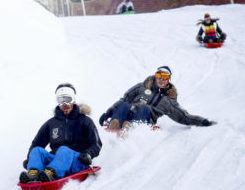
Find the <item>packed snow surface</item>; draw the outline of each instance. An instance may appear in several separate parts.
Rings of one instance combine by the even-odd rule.
[[[31,142],[41,125],[53,115],[53,110],[56,105],[54,93],[55,89],[59,83],[68,82],[73,83],[77,91],[77,102],[88,104],[92,109],[91,117],[96,124],[103,143],[103,147],[99,156],[93,160],[93,164],[101,166],[102,170],[95,176],[91,176],[85,181],[81,183],[74,181],[67,183],[63,189],[68,190],[84,189],[91,190],[113,190],[117,189],[126,190],[232,190],[245,190],[245,83],[245,27],[244,23],[245,13],[245,5],[201,6],[192,6],[146,14],[57,18],[47,11],[43,7],[31,0],[12,0],[1,2],[0,13],[1,27],[0,34],[0,76],[1,86],[0,103],[2,107],[0,111],[0,148],[1,152],[0,161],[0,189],[18,189],[17,184],[19,175],[22,170],[22,162],[26,157]],[[202,116],[218,122],[216,126],[206,127],[184,126],[171,120],[166,116],[159,119],[158,123],[162,130],[152,132],[148,126],[140,124],[130,131],[126,138],[119,138],[114,134],[107,133],[99,125],[98,120],[101,114],[124,94],[129,88],[155,72],[156,68],[167,64],[173,71],[172,81],[178,89],[178,100],[181,106],[193,114]],[[219,25],[227,35],[227,40],[222,48],[214,49],[207,49],[197,44],[195,38],[199,28],[196,23],[208,11],[212,17],[220,17]]]

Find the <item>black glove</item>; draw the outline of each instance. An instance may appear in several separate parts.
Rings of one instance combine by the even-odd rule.
[[[223,32],[220,36],[221,43],[222,42],[224,42],[226,38],[226,34],[224,33]]]
[[[92,164],[92,160],[91,156],[87,153],[82,153],[78,158],[78,160],[82,163],[86,165],[91,165]]]
[[[214,121],[210,121],[206,119],[205,118],[202,122],[202,126],[206,126],[207,127],[213,125],[218,123]]]
[[[23,161],[23,166],[26,170],[27,169],[28,161],[27,159]]]
[[[103,113],[100,118],[99,121],[100,125],[103,126],[104,121],[105,121],[109,118],[106,113]]]
[[[198,42],[202,42],[203,41],[202,36],[198,35],[197,34],[196,39]]]
[[[103,113],[100,118],[99,121],[100,125],[103,126],[104,121],[105,121],[112,116],[113,112],[113,108],[109,108],[106,113]]]

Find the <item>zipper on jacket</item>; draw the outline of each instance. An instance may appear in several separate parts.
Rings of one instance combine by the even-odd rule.
[[[68,120],[66,117],[65,122],[65,132],[64,130],[65,134],[65,142],[69,142],[69,131],[68,124]]]

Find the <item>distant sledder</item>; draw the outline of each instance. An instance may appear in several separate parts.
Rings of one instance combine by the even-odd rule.
[[[116,10],[116,14],[132,14],[136,13],[134,11],[134,6],[132,1],[130,0],[123,0],[118,6]]]
[[[180,107],[177,101],[177,91],[174,85],[170,81],[172,74],[171,69],[167,66],[159,67],[154,75],[147,77],[145,81],[137,84],[131,88],[125,93],[124,97],[119,100],[104,113],[101,116],[99,120],[100,125],[103,126],[106,121],[110,118],[109,127],[111,129],[121,129],[130,128],[132,122],[138,121],[153,125],[157,123],[157,119],[164,115],[168,115],[172,119],[177,122],[185,125],[210,126],[216,123],[207,119],[197,116],[188,114],[188,112]]]
[[[222,31],[217,22],[219,19],[216,18],[216,19],[210,17],[210,14],[206,13],[204,16],[204,20],[198,20],[200,21],[196,24],[198,25],[202,24],[201,25],[200,29],[196,38],[196,39],[199,43],[204,44],[205,47],[212,48],[221,47],[226,38],[226,34],[223,32]],[[202,37],[203,35],[203,33],[205,33],[204,38]]]

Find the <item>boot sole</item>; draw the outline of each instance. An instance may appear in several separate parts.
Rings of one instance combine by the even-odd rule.
[[[22,172],[20,175],[20,179],[19,177],[20,183],[28,183],[33,182],[37,179],[33,178],[33,179],[29,177],[29,176],[26,172]]]
[[[45,182],[52,181],[47,174],[43,171],[41,171],[40,173],[39,171],[38,177],[38,181]]]

